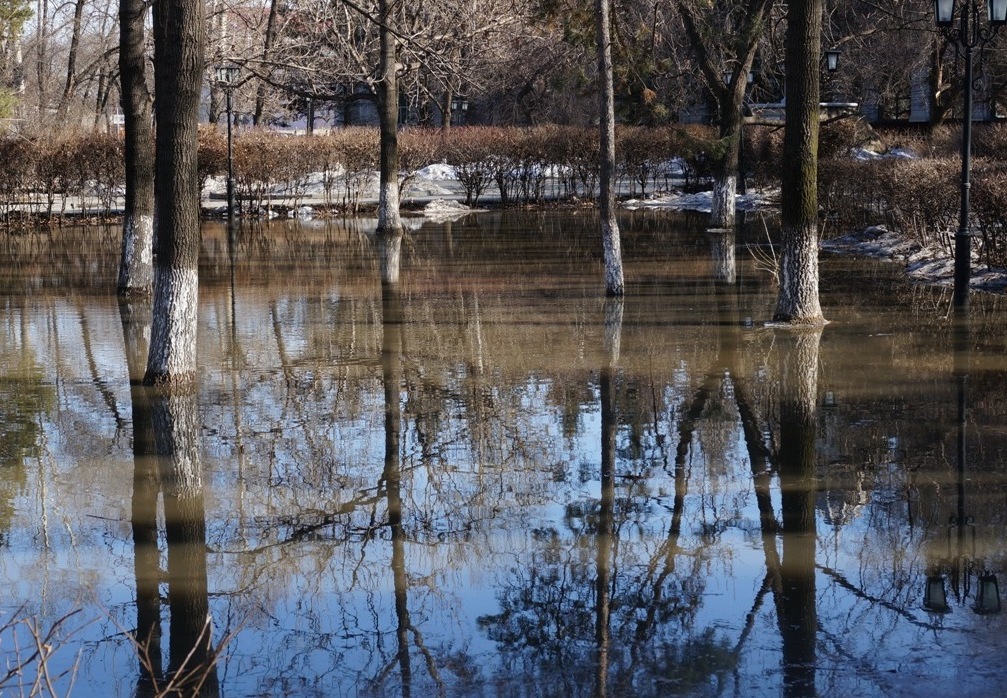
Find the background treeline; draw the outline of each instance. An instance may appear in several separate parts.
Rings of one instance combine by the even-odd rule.
[[[918,131],[872,129],[857,119],[846,119],[827,125],[822,131],[819,177],[821,214],[830,218],[826,234],[882,223],[924,244],[936,243],[950,248],[959,210],[959,129],[950,126]],[[518,205],[594,197],[598,173],[597,138],[593,128],[548,125],[522,128],[483,127],[403,130],[400,141],[404,183],[419,169],[442,162],[453,166],[470,204],[484,203],[487,197]],[[331,208],[351,213],[359,209],[376,178],[378,130],[359,126],[313,135],[292,135],[257,129],[239,131],[234,138],[234,171],[240,199],[248,211],[266,208],[282,198],[286,204],[300,205],[310,190]],[[113,213],[123,189],[122,139],[100,131],[57,135],[0,135],[0,222],[10,227],[67,214],[105,216]],[[661,128],[619,127],[617,155],[623,195],[636,197],[706,187],[720,144],[712,127],[672,126]],[[983,261],[1002,267],[1007,263],[1007,125],[976,124],[971,198],[975,229],[981,234]],[[782,128],[749,125],[745,130],[745,165],[750,185],[772,189],[779,183]],[[204,183],[226,174],[226,140],[219,129],[210,125],[200,133],[199,166]],[[867,146],[881,157],[856,157]]]

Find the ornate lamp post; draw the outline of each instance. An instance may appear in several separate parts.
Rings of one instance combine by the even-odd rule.
[[[233,173],[232,110],[232,92],[240,71],[239,67],[233,64],[223,64],[216,67],[216,78],[219,85],[224,89],[226,96],[227,134],[227,214],[229,222],[233,220],[235,207],[235,185]]]
[[[961,147],[961,185],[959,227],[955,235],[954,256],[955,261],[953,303],[956,312],[967,312],[969,286],[971,271],[971,236],[969,222],[969,205],[971,150],[971,126],[973,106],[973,54],[975,49],[981,49],[1007,21],[1007,0],[986,0],[987,27],[980,24],[981,0],[935,0],[935,20],[945,39],[961,51],[964,59],[962,136]]]

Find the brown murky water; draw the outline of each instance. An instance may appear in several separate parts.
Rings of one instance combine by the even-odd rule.
[[[366,222],[280,223],[242,230],[232,244],[222,226],[206,226],[202,259],[199,391],[165,398],[130,385],[130,371],[141,371],[149,310],[140,303],[120,307],[114,293],[118,232],[87,230],[3,239],[0,281],[0,542],[0,648],[8,667],[32,657],[32,635],[56,626],[48,668],[57,692],[91,696],[149,694],[218,650],[218,664],[199,674],[204,694],[328,696],[967,695],[995,693],[1004,680],[1005,624],[995,589],[1005,572],[1007,400],[1003,301],[977,297],[970,327],[955,331],[945,317],[950,293],[911,288],[889,266],[853,259],[823,259],[822,303],[831,322],[822,332],[766,328],[776,293],[742,248],[732,284],[718,242],[681,216],[646,213],[623,218],[629,295],[620,304],[601,297],[600,247],[592,214],[507,212],[414,226],[403,241],[399,284],[381,286],[377,245]],[[23,676],[7,676],[3,692],[34,678],[32,663]],[[140,653],[129,637],[151,638]]]

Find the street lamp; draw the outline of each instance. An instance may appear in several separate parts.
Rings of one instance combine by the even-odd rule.
[[[465,125],[466,121],[465,117],[469,107],[469,103],[466,97],[462,96],[456,96],[452,98],[451,106],[453,114],[462,114],[460,119],[461,125]]]
[[[227,134],[227,214],[229,222],[233,220],[235,207],[235,185],[233,171],[232,109],[232,92],[240,72],[239,67],[233,64],[221,64],[216,67],[216,78],[219,85],[224,89],[226,96]]]
[[[841,52],[839,49],[829,49],[824,52],[826,64],[826,68],[829,73],[834,73],[838,70],[838,65]]]
[[[971,271],[971,236],[969,222],[969,205],[971,150],[971,126],[973,106],[973,50],[980,49],[995,36],[998,31],[1007,21],[1007,0],[986,0],[987,27],[980,25],[981,0],[934,0],[935,22],[947,41],[963,52],[964,61],[962,138],[961,145],[961,185],[959,227],[955,235],[954,256],[955,269],[954,274],[953,304],[956,311],[967,312],[969,286]]]

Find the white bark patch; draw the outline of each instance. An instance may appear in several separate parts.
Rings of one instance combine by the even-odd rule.
[[[614,296],[624,295],[624,279],[621,248],[620,232],[614,215],[608,220],[603,220],[601,226],[602,230],[606,291],[607,295]]]
[[[141,216],[127,216],[123,223],[123,235],[118,284],[120,289],[133,291],[142,290],[149,290],[153,279],[153,231],[154,225],[153,216],[143,215]]]
[[[385,283],[390,284],[397,284],[399,280],[402,236],[401,234],[380,234],[379,245],[381,280]]]
[[[378,229],[382,231],[396,231],[402,229],[399,206],[400,198],[397,177],[381,185],[379,195],[378,218]]]
[[[147,378],[156,382],[182,382],[194,379],[197,367],[196,348],[198,317],[198,272],[193,269],[166,269],[159,267],[155,271],[152,334],[147,367]]]
[[[737,184],[736,176],[728,176],[716,182],[712,193],[710,223],[712,227],[733,228],[735,224],[735,215]]]

